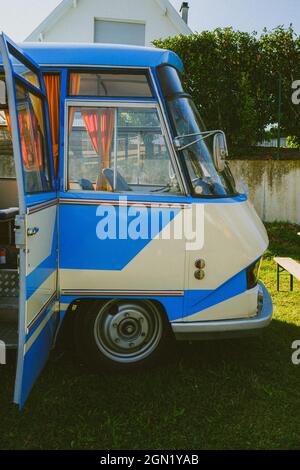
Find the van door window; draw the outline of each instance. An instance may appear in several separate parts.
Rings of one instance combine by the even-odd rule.
[[[36,193],[52,190],[52,184],[50,175],[49,160],[47,153],[45,123],[43,111],[43,104],[41,98],[31,93],[22,85],[18,84],[16,88],[17,107],[21,141],[22,155],[24,166],[25,189],[27,193]]]
[[[138,107],[137,108],[124,106],[119,108],[73,107],[69,108],[68,180],[68,190],[106,191],[146,193],[158,193],[180,194],[181,191],[175,174],[164,134],[156,108]]]
[[[10,129],[10,123],[7,100],[6,91],[6,87],[4,74],[0,74],[0,87],[1,91],[0,102],[0,178],[15,178],[15,169],[13,153],[11,134]]]

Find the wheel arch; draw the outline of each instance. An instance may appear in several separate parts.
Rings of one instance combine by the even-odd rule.
[[[99,304],[99,307],[106,302],[116,299],[127,301],[135,301],[140,302],[147,301],[153,303],[159,310],[165,326],[173,336],[173,333],[167,311],[165,305],[160,300],[151,298],[121,297],[108,297],[104,298],[96,297],[80,297],[73,300],[68,306],[63,318],[57,334],[55,343],[59,347],[67,346],[72,347],[73,343],[73,333],[75,324],[75,320],[78,315],[82,315],[87,308],[93,308],[95,304]]]

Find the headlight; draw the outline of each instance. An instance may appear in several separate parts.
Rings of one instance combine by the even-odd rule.
[[[247,282],[247,289],[251,289],[255,287],[257,284],[259,278],[259,274],[261,262],[261,258],[247,268],[246,272]]]

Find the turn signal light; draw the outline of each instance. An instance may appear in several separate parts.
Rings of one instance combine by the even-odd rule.
[[[196,279],[201,280],[205,277],[205,271],[201,269],[196,271],[195,271],[194,275]]]
[[[205,260],[201,259],[197,259],[195,262],[195,267],[200,270],[205,268]]]

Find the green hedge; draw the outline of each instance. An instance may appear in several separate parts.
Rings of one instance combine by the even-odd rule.
[[[292,82],[300,78],[300,36],[296,35],[291,27],[287,29],[280,27],[270,32],[265,31],[259,38],[255,32],[251,34],[243,32],[235,31],[231,28],[219,29],[212,31],[206,31],[188,36],[181,36],[154,41],[154,46],[175,51],[183,60],[185,67],[184,81],[186,90],[190,92],[205,120],[208,128],[221,128],[225,130],[232,149],[242,146],[247,147],[253,145],[264,138],[265,130],[267,126],[278,122],[278,101],[279,77],[281,77],[282,95],[282,134],[300,136],[300,106],[292,104]]]

